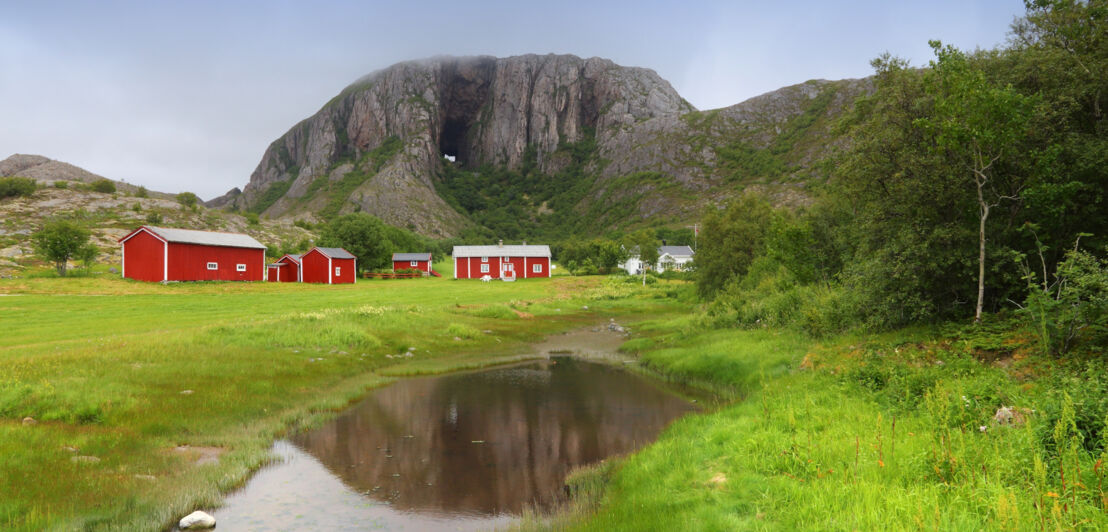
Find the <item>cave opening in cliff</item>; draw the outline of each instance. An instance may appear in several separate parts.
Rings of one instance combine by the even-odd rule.
[[[444,125],[440,138],[440,151],[443,156],[459,164],[463,164],[465,162],[461,156],[461,149],[465,140],[467,129],[467,125],[464,120],[448,119]]]

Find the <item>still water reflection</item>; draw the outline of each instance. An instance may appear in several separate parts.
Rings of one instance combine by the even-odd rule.
[[[526,506],[547,509],[562,495],[565,476],[574,467],[633,450],[653,440],[669,422],[692,409],[691,405],[639,376],[608,366],[565,357],[521,365],[470,373],[404,380],[371,393],[367,398],[321,428],[291,438],[287,456],[300,456],[295,465],[319,464],[343,484],[336,494],[320,488],[312,489],[313,504],[329,498],[340,500],[346,510],[331,512],[358,527],[358,511],[347,511],[353,504],[366,513],[361,528],[480,528],[504,524],[506,516],[516,515]],[[259,504],[235,501],[266,482],[263,470],[243,491],[229,498],[226,507],[216,514],[222,528]],[[343,528],[348,525],[313,521],[312,527]],[[242,523],[263,526],[255,517]]]

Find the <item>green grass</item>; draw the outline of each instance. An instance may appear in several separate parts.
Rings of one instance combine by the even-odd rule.
[[[549,333],[588,325],[609,316],[671,311],[675,305],[655,296],[604,298],[613,289],[599,279],[539,279],[505,283],[466,282],[443,278],[366,282],[343,286],[223,283],[150,284],[98,277],[38,279],[0,280],[0,318],[6,334],[0,335],[0,528],[17,530],[66,529],[160,529],[196,508],[211,507],[265,461],[273,438],[317,421],[394,377],[476,367],[518,358],[525,345]],[[220,447],[225,451],[218,464],[196,465],[171,449],[180,445]],[[99,457],[96,463],[72,462],[76,455]],[[22,418],[32,417],[39,423],[23,426]]]
[[[613,467],[605,465],[607,484],[598,498],[595,474],[582,503],[553,521],[529,523],[523,528],[568,528],[582,530],[1042,530],[1098,530],[1108,528],[1108,503],[1100,461],[1105,457],[1095,416],[1103,417],[1102,364],[1068,370],[1051,361],[1026,357],[1017,338],[984,342],[1016,356],[1008,366],[981,362],[981,331],[937,338],[934,331],[909,331],[866,338],[841,338],[821,346],[795,333],[760,330],[704,331],[687,316],[640,324],[644,338],[629,341],[622,350],[637,353],[647,369],[739,400],[705,415],[686,417],[669,427],[657,442]],[[1000,426],[990,419],[1001,404],[1036,410],[1023,426]]]

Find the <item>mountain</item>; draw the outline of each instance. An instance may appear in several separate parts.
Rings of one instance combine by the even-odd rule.
[[[399,63],[358,80],[270,145],[245,187],[211,201],[208,206],[255,211],[271,217],[327,219],[343,212],[364,211],[430,236],[453,236],[475,226],[491,227],[507,219],[537,233],[555,226],[578,233],[647,224],[676,224],[693,220],[706,204],[720,203],[744,188],[756,186],[781,203],[804,201],[804,185],[815,176],[812,163],[833,140],[828,124],[859,95],[870,89],[869,80],[813,81],[775,91],[723,109],[700,112],[680,96],[668,82],[649,69],[620,66],[608,60],[567,55],[528,55],[511,57],[443,57]],[[510,231],[513,224],[500,223],[502,231]]]
[[[100,249],[99,262],[118,266],[120,249],[117,240],[138,226],[148,223],[172,227],[249,233],[263,243],[274,247],[295,245],[316,235],[285,220],[258,220],[254,223],[244,215],[214,210],[201,206],[194,209],[185,208],[170,194],[152,191],[142,191],[139,187],[116,181],[116,193],[101,193],[76,183],[92,183],[105,178],[75,166],[40,156],[16,154],[0,162],[0,177],[18,176],[35,179],[39,186],[31,196],[0,199],[0,276],[10,276],[28,266],[42,263],[32,253],[31,236],[49,217],[62,216],[76,219],[92,230],[92,240]]]

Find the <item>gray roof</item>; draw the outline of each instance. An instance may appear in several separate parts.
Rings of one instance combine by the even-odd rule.
[[[694,256],[694,251],[688,246],[662,246],[658,248],[659,255],[666,254],[673,256]]]
[[[287,254],[279,258],[277,262],[279,262],[286,257],[288,257],[297,263],[300,263],[302,256],[301,254]]]
[[[394,253],[392,257],[392,261],[427,261],[431,260],[431,253]]]
[[[314,249],[318,250],[324,254],[324,255],[334,259],[355,259],[355,256],[342,248],[337,248],[315,247]]]
[[[545,245],[506,245],[502,246],[494,245],[485,245],[483,246],[454,246],[452,256],[456,258],[459,257],[541,257],[550,258],[551,254],[549,246]]]
[[[249,235],[236,233],[216,232],[146,226],[145,228],[169,242],[229,247],[267,249],[265,246]]]

